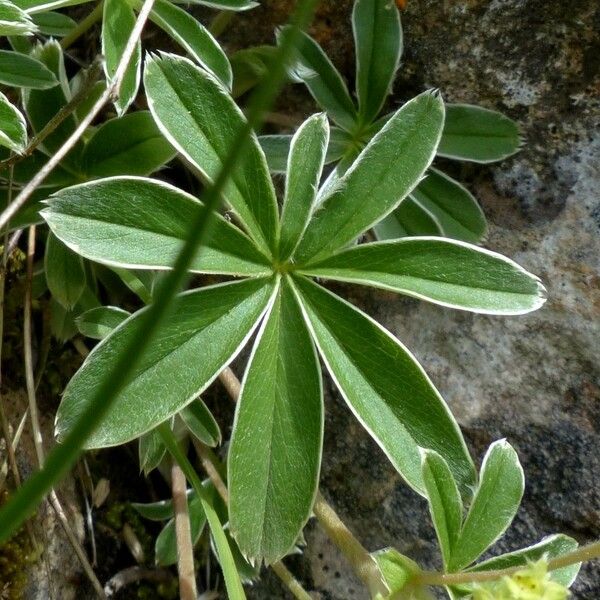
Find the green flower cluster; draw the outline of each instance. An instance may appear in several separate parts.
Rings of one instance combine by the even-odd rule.
[[[566,600],[569,595],[568,589],[561,584],[551,579],[547,567],[547,561],[543,560],[530,564],[527,568],[517,571],[511,576],[506,576],[495,582],[477,587],[473,592],[472,600]]]

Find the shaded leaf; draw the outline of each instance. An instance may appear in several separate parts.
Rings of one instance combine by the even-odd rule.
[[[0,50],[0,83],[10,86],[29,88],[33,89],[46,90],[57,85],[58,81],[50,69],[40,61],[33,57],[16,52],[5,50]]]
[[[177,152],[167,143],[157,127],[150,113],[145,111],[139,111],[106,121],[98,128],[86,146],[82,158],[82,167],[88,176],[95,177],[106,177],[120,175],[130,175],[147,176],[157,170],[172,159]]]
[[[165,456],[167,449],[163,442],[159,433],[156,429],[152,429],[139,437],[138,443],[138,447],[140,470],[147,476],[152,471],[159,466]]]
[[[356,53],[356,84],[360,115],[362,123],[370,123],[378,114],[391,90],[391,86],[398,66],[402,50],[402,31],[399,12],[393,0],[355,0],[352,16],[352,22]]]
[[[180,411],[179,415],[192,434],[203,443],[212,447],[219,445],[221,442],[221,433],[218,425],[213,416],[202,400],[198,398]]]
[[[443,135],[438,150],[438,154],[445,157],[482,163],[487,163],[501,160],[517,152],[521,143],[519,128],[515,122],[499,112],[465,104],[446,104],[446,118]]]
[[[74,29],[77,24],[73,19],[66,15],[57,12],[49,11],[50,12],[37,13],[32,16],[33,21],[42,34],[51,36],[60,37],[66,36],[68,34]]]
[[[46,279],[48,287],[54,298],[67,310],[72,310],[83,293],[86,283],[86,279],[82,259],[53,235],[49,234],[46,241],[45,263]]]
[[[430,213],[440,225],[443,235],[453,238],[473,243],[479,242],[486,233],[486,222],[485,217],[477,201],[466,188],[453,179],[441,172],[431,168],[426,178],[412,191],[411,198],[426,211]]]
[[[84,312],[75,319],[76,326],[82,335],[95,339],[102,339],[108,335],[126,319],[130,316],[130,313],[120,308],[113,306],[101,306]]]
[[[404,237],[411,236],[437,236],[441,234],[440,226],[435,218],[426,210],[420,205],[413,200],[412,196],[407,196],[395,210],[374,226],[373,230],[378,240],[393,240]]]

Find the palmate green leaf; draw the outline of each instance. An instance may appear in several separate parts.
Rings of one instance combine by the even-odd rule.
[[[545,557],[549,559],[555,558],[571,552],[578,548],[578,542],[571,537],[561,534],[556,534],[547,537],[534,545],[489,559],[466,570],[470,572],[495,570],[528,565],[528,563],[535,562]],[[582,563],[577,564],[550,571],[551,579],[567,587],[574,583]]]
[[[486,222],[485,217],[477,201],[468,190],[456,181],[440,171],[434,169],[430,169],[425,179],[411,192],[411,198],[426,211],[431,214],[440,226],[443,234],[448,237],[473,243],[479,242],[486,233]],[[420,235],[427,235],[423,231]]]
[[[0,0],[0,36],[29,36],[34,34],[37,30],[36,25],[28,14],[9,0]]]
[[[82,156],[82,167],[87,175],[91,177],[107,177],[119,175],[130,175],[147,176],[154,172],[171,160],[175,156],[176,152],[165,140],[155,123],[150,113],[146,111],[137,111],[105,122],[98,128],[86,146]]]
[[[407,196],[395,210],[374,226],[373,230],[378,240],[395,240],[399,238],[410,236],[436,236],[441,235],[441,229],[436,219],[426,210],[414,201],[412,196]]]
[[[202,400],[198,398],[180,411],[179,415],[191,433],[198,439],[207,446],[214,447],[220,444],[222,439],[219,427],[213,416]]]
[[[78,316],[75,320],[76,325],[80,333],[84,336],[99,340],[103,339],[131,315],[126,310],[113,306],[101,306],[85,312]]]
[[[284,281],[259,332],[245,377],[237,410],[228,458],[231,530],[242,552],[252,563],[264,561],[269,565],[282,558],[293,548],[304,525],[310,516],[318,484],[323,430],[323,413],[320,369],[314,348],[295,297],[288,284]]]
[[[108,81],[112,81],[136,21],[134,11],[126,0],[105,0],[103,15],[101,39],[105,73]],[[138,39],[132,57],[128,65],[119,90],[119,97],[114,103],[118,115],[122,116],[136,97],[140,82],[141,50],[141,44]]]
[[[231,89],[233,77],[230,63],[222,48],[206,28],[186,11],[165,0],[156,0],[150,16],[151,20],[164,30],[174,40],[189,53],[196,62],[216,75],[226,88]]]
[[[519,128],[515,122],[499,112],[475,106],[464,104],[446,104],[446,118],[443,135],[438,150],[438,154],[445,157],[481,163],[488,163],[498,161],[510,156],[518,151],[521,143]]]
[[[321,108],[325,110],[332,120],[342,128],[351,131],[356,129],[358,121],[357,111],[341,75],[319,45],[308,34],[302,33],[295,54],[295,60],[289,68],[289,74],[295,81],[304,83]],[[289,32],[287,27],[278,32],[278,41]]]
[[[23,152],[27,144],[27,127],[25,119],[21,113],[8,99],[4,94],[0,93],[0,144],[19,154]]]
[[[440,238],[417,237],[390,241],[363,244],[341,251],[329,258],[300,268],[300,272],[314,276],[357,283],[391,290],[448,307],[486,314],[507,315],[523,314],[538,309],[545,301],[544,288],[536,276],[527,272],[513,261],[496,253],[462,242]]]
[[[460,533],[462,522],[462,503],[460,493],[448,464],[439,454],[431,450],[424,450],[422,457],[422,476],[429,504],[429,508],[439,543],[445,566],[449,562],[452,552]]]
[[[142,358],[101,424],[86,442],[88,449],[122,444],[143,434],[181,410],[202,392],[245,344],[265,309],[273,290],[272,281],[265,279],[255,279],[206,287],[180,294],[175,301],[173,309],[157,333],[152,344]],[[104,374],[111,369],[119,354],[137,331],[145,307],[127,320],[110,335],[97,345],[67,386],[57,414],[56,433],[59,440],[63,438],[87,406]]]
[[[307,323],[330,373],[342,395],[357,418],[380,446],[398,471],[415,490],[424,495],[425,490],[421,472],[420,447],[434,449],[448,462],[461,491],[466,492],[475,480],[474,467],[459,429],[444,401],[412,354],[395,338],[372,319],[337,296],[303,277],[295,277],[294,281]]]
[[[61,37],[65,36],[71,32],[77,24],[74,20],[67,15],[52,11],[33,14],[32,19],[34,23],[38,28],[42,34],[57,37]]]
[[[152,429],[139,437],[138,444],[138,449],[140,469],[146,476],[161,464],[166,454],[167,449],[163,442],[159,433],[156,429]]]
[[[238,130],[244,124],[244,116],[223,87],[211,74],[199,68],[187,59],[167,54],[148,58],[143,76],[150,109],[159,127],[165,136],[174,146],[202,175],[206,180],[213,181],[220,169]],[[275,249],[277,243],[278,213],[275,193],[264,155],[255,136],[253,136],[224,190],[223,196],[253,238],[264,251]]]
[[[441,133],[444,119],[444,109],[442,99],[436,93],[426,92],[407,103],[395,114],[360,154],[349,169],[331,188],[313,217],[295,253],[296,261],[301,264],[325,258],[341,247],[350,243],[392,211],[416,186],[433,159]]]
[[[480,480],[459,537],[456,541],[451,558],[447,565],[448,571],[458,571],[468,566],[474,561],[502,535],[511,523],[519,507],[524,489],[524,475],[516,452],[504,439],[491,445],[484,458],[480,473]]]
[[[116,177],[78,185],[64,189],[52,197],[42,215],[54,233],[67,245],[86,258],[112,266],[136,269],[170,269],[183,243],[190,222],[203,203],[175,187],[160,181],[133,177]],[[255,276],[268,274],[270,269],[265,258],[242,232],[220,216],[216,216],[209,238],[189,270],[196,272]]]
[[[171,519],[160,532],[155,541],[155,561],[157,565],[164,566],[169,566],[177,563],[177,543],[175,525],[175,520]],[[190,499],[188,497],[188,510],[192,544],[195,546],[199,539],[206,524],[207,519],[200,498],[195,496]]]
[[[359,112],[362,123],[370,123],[379,113],[387,96],[390,92],[392,83],[397,70],[402,50],[402,31],[399,12],[393,0],[358,0],[354,3],[352,22],[356,53],[356,86],[359,103]]]
[[[322,113],[310,118],[300,127],[292,139],[286,172],[286,180],[281,222],[279,258],[284,261],[290,257],[297,245],[309,221],[316,197],[328,145],[329,129],[326,115]]]
[[[85,273],[81,257],[66,246],[51,233],[47,238],[46,244],[45,261],[46,280],[49,289],[55,299],[67,310],[72,310],[83,293],[86,283]]]
[[[51,70],[37,58],[29,56],[16,52],[5,50],[0,50],[0,83],[10,86],[44,90],[57,86],[58,82],[57,79]]]

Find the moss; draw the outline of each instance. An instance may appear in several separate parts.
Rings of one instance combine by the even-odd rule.
[[[0,547],[0,597],[3,600],[19,600],[23,597],[23,593],[27,583],[27,566],[36,561],[39,555],[33,547],[25,527],[22,527],[11,539]],[[0,505],[4,503],[8,498],[8,494],[5,490],[0,497]]]

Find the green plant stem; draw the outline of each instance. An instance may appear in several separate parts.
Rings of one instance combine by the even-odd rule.
[[[418,585],[443,586],[493,581],[506,576],[510,576],[516,572],[524,568],[521,566],[503,569],[475,572],[444,573],[428,571],[425,571],[415,576],[410,582]],[[550,571],[570,566],[575,564],[600,558],[600,541],[597,541],[555,558],[548,561],[548,570]]]
[[[93,10],[80,22],[77,25],[69,34],[62,38],[60,45],[64,50],[71,46],[77,39],[86,32],[96,23],[101,20],[103,13],[103,7],[104,1],[101,0]]]
[[[313,600],[311,596],[306,592],[302,586],[285,566],[280,560],[270,566],[275,573],[297,600]]]
[[[373,598],[378,594],[387,596],[389,591],[383,580],[375,560],[343,522],[332,507],[326,501],[318,491],[313,510],[315,516],[329,537],[342,552],[356,574],[368,588]]]
[[[31,140],[21,155],[13,155],[4,161],[0,162],[0,170],[13,165],[32,154],[37,147],[68,117],[72,114],[81,103],[86,98],[97,81],[102,70],[101,61],[97,58],[90,66],[86,73],[85,79],[81,88],[71,99],[67,104],[65,104]]]
[[[245,149],[252,131],[260,124],[263,114],[273,102],[284,80],[286,64],[297,42],[300,30],[305,28],[312,16],[318,0],[303,0],[298,4],[293,16],[291,33],[279,47],[269,75],[269,80],[259,87],[251,98],[247,121],[239,130],[219,173],[212,185],[207,186],[204,196],[204,204],[190,224],[186,239],[171,270],[158,289],[154,301],[131,340],[120,356],[115,365],[98,386],[89,404],[61,445],[56,446],[48,456],[45,468],[31,477],[0,511],[0,543],[6,540],[35,508],[47,492],[74,464],[86,440],[106,415],[133,370],[137,366],[145,348],[152,340],[162,320],[171,306],[174,295],[188,279],[188,268],[209,231],[210,221],[219,205],[222,192]],[[145,0],[121,60],[122,69],[117,69],[115,79],[71,137],[5,211],[0,216],[0,230],[6,224],[79,138],[113,92],[131,58],[137,40],[152,8],[153,0]]]

